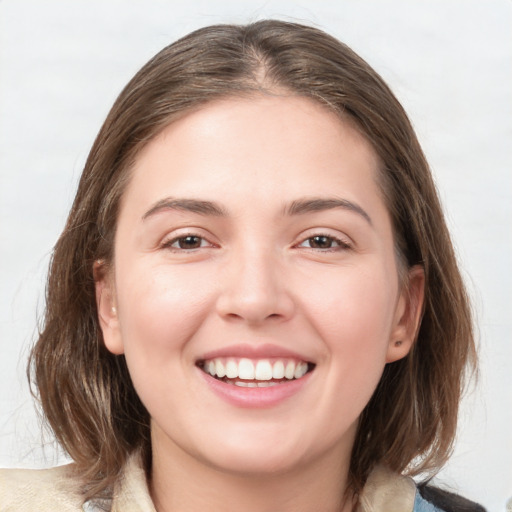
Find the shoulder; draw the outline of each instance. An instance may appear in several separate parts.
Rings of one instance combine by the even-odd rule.
[[[398,474],[380,465],[374,468],[370,474],[362,492],[359,498],[359,503],[358,512],[373,512],[383,510],[387,510],[395,512],[412,512],[416,494],[416,485],[412,479]]]
[[[84,502],[82,481],[77,477],[74,465],[69,465],[43,470],[0,469],[0,512],[25,512],[29,511],[46,512],[102,512],[110,510],[117,512],[156,512],[150,496],[140,454],[136,453],[130,457],[117,481],[114,486],[113,497],[109,499],[94,499]]]
[[[486,512],[484,507],[463,497],[453,493],[431,486],[424,484],[418,485],[418,490],[416,498],[414,512],[432,512],[436,511],[447,512]]]
[[[82,510],[82,500],[80,490],[80,482],[74,475],[72,464],[55,468],[41,470],[19,469],[0,469],[0,511],[5,512],[13,512],[33,510],[40,512],[53,512],[57,510],[61,512],[76,512]]]
[[[365,486],[359,498],[359,505],[358,512],[374,512],[378,510],[391,510],[395,512],[486,512],[483,507],[460,496],[425,484],[416,485],[413,479],[396,473],[382,466],[376,466],[370,474]]]

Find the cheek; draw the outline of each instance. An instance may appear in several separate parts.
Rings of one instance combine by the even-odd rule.
[[[307,298],[307,307],[311,321],[325,334],[327,339],[339,339],[340,342],[358,339],[360,344],[366,342],[387,342],[387,337],[392,327],[398,285],[387,277],[385,269],[378,271],[369,272],[361,269],[343,269],[323,280],[322,286],[309,285],[303,296]]]
[[[398,289],[397,281],[392,281],[384,270],[369,272],[352,269],[325,280],[321,290],[312,286],[307,294],[308,304],[305,308],[309,313],[309,320],[321,337],[325,346],[325,353],[328,360],[329,374],[336,397],[345,397],[346,402],[364,406],[369,399],[380,378],[386,362],[387,351],[393,323],[396,297]]]
[[[142,265],[140,271],[133,265],[127,278],[117,284],[116,289],[119,298],[118,305],[123,343],[128,357],[130,352],[137,352],[139,356],[161,358],[163,352],[168,352],[183,346],[196,330],[207,314],[207,305],[211,300],[211,289],[198,273],[178,271],[170,265],[149,269]]]
[[[152,416],[158,411],[173,410],[182,406],[181,397],[186,397],[191,386],[189,369],[190,363],[190,341],[205,320],[211,299],[211,288],[192,272],[174,271],[173,267],[158,267],[149,269],[141,265],[140,272],[135,264],[128,273],[120,274],[128,277],[116,283],[116,291],[118,295],[118,310],[121,328],[121,334],[126,360],[134,386],[140,398]]]

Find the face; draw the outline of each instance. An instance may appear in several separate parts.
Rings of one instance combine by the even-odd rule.
[[[97,280],[97,299],[106,346],[115,354],[124,353],[135,388],[152,417],[152,440],[155,453],[177,453],[225,471],[244,472],[288,471],[322,458],[336,460],[349,457],[359,416],[372,395],[386,364],[406,355],[414,338],[422,292],[422,273],[412,271],[406,291],[399,282],[391,222],[376,181],[379,163],[373,149],[357,131],[321,106],[307,99],[287,96],[217,101],[174,122],[144,148],[137,160],[120,208],[112,274]]]

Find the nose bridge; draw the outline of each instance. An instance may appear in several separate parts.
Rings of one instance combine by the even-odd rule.
[[[224,316],[242,319],[251,323],[260,322],[266,319],[288,318],[293,313],[293,302],[286,284],[281,257],[273,249],[263,244],[249,243],[241,247],[233,248],[232,255],[225,270],[223,287],[219,300],[219,313]]]

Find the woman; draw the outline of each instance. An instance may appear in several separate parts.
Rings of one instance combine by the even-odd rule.
[[[417,488],[408,475],[435,473],[448,457],[456,430],[457,411],[466,370],[476,365],[470,309],[427,163],[404,111],[378,75],[350,49],[317,29],[274,20],[243,26],[213,26],[195,32],[163,50],[132,79],[114,105],[91,150],[65,230],[56,246],[50,270],[45,326],[32,354],[31,368],[44,413],[62,446],[75,462],[70,466],[41,472],[7,471],[1,474],[0,508],[4,510],[230,510],[263,511],[478,510],[477,506],[424,485]]]

